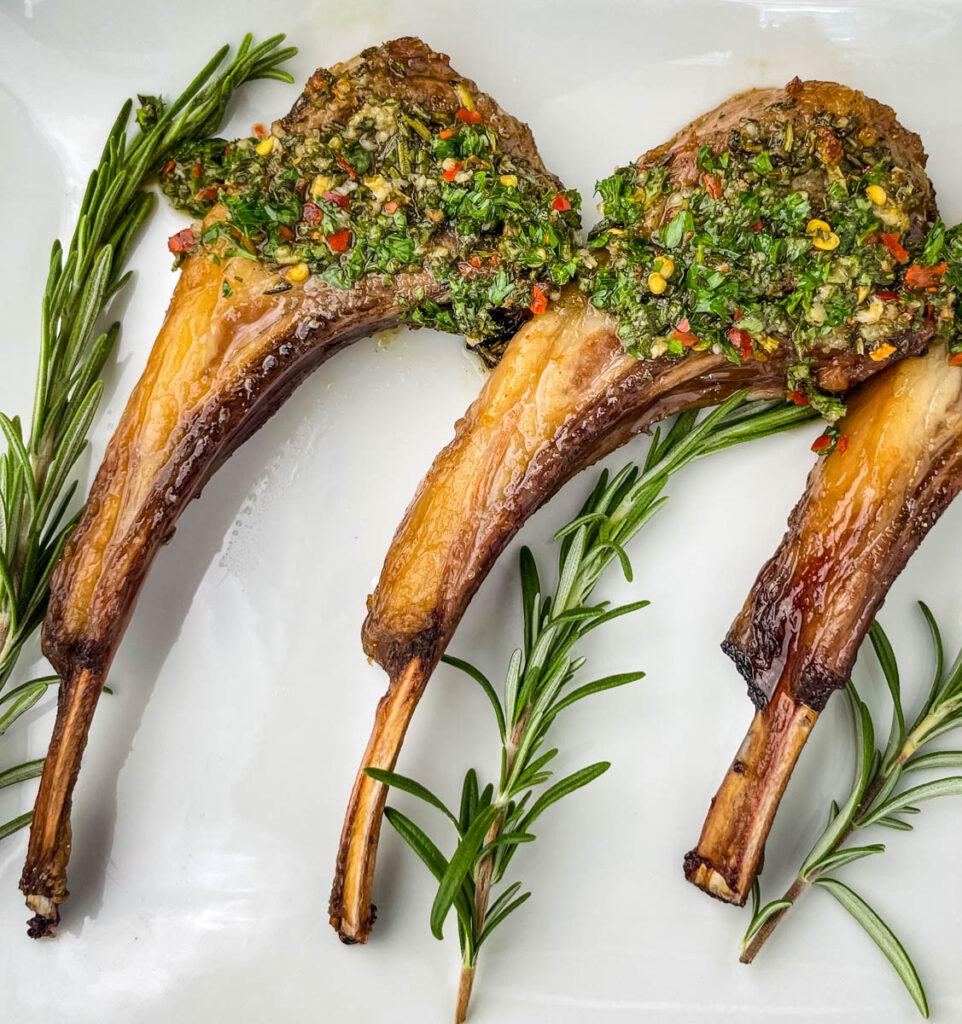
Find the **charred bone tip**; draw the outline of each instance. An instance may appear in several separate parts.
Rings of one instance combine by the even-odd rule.
[[[37,939],[56,936],[55,930],[61,921],[58,906],[50,897],[39,895],[29,895],[26,901],[28,908],[37,912],[27,923],[27,933],[30,938]]]
[[[745,895],[741,895],[734,889],[726,878],[709,861],[695,850],[691,850],[684,856],[684,871],[686,879],[709,895],[723,902],[739,906],[744,906],[746,899]]]
[[[330,923],[337,933],[338,938],[344,945],[351,946],[361,944],[366,944],[371,930],[376,922],[378,913],[377,906],[372,903],[366,919],[356,925],[351,925],[345,921],[343,917],[333,914],[329,917]]]

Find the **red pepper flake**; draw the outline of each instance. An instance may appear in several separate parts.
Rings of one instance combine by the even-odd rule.
[[[753,232],[760,232],[763,228],[763,223],[760,218],[752,227]]]
[[[962,365],[962,352],[952,355],[948,361],[950,365],[955,366]]]
[[[252,134],[259,139],[263,139],[267,133],[266,127],[261,123],[255,123],[252,127]]]
[[[198,201],[211,201],[217,198],[218,190],[215,186],[209,186],[199,190],[193,198]]]
[[[738,322],[743,316],[743,311],[739,308],[737,306],[733,312],[733,321]]]
[[[750,358],[752,350],[752,338],[748,331],[735,327],[731,327],[727,332],[727,336],[729,340],[734,346],[740,350],[743,361],[747,361]]]
[[[291,242],[294,238],[294,233],[290,228],[284,225],[280,225],[278,228],[278,233],[285,242]]]
[[[321,209],[314,203],[309,201],[302,207],[302,220],[308,223],[313,223],[321,220],[323,215]]]
[[[562,194],[557,194],[552,202],[552,208],[557,211],[563,212],[571,209],[571,204],[567,197]]]
[[[458,129],[448,128],[450,129],[444,129],[438,132],[440,138],[446,140],[458,134]]]
[[[701,340],[698,336],[690,332],[690,321],[686,316],[678,322],[676,330],[672,333],[672,339],[681,341],[684,347],[691,347]]]
[[[476,256],[472,256],[468,261],[470,265],[476,269],[480,269],[481,265],[480,258]]]
[[[836,451],[840,454],[844,454],[848,448],[849,440],[849,435],[843,435],[838,438],[836,445]]]
[[[351,233],[349,229],[344,229],[335,233],[326,236],[326,241],[333,252],[342,252],[346,250],[349,244]]]
[[[810,405],[810,397],[803,391],[797,388],[793,391],[786,394],[787,400],[793,404],[801,406]]]
[[[195,179],[200,178],[202,174],[202,165],[199,163],[195,163],[192,168],[192,177]]]
[[[452,182],[457,174],[463,166],[463,162],[456,162],[448,169],[443,171],[442,176],[443,179],[448,182]]]
[[[387,214],[392,215],[397,211],[398,207],[398,203],[394,200],[390,200],[384,204],[384,210]]]
[[[481,113],[477,110],[470,110],[464,107],[460,107],[456,113],[458,120],[466,124],[480,124],[482,121]]]
[[[173,158],[167,162],[167,163],[163,169],[162,174],[166,176],[170,174],[174,170],[176,166],[176,162]]]
[[[536,315],[544,313],[547,308],[547,298],[536,284],[533,288],[533,299],[529,306],[530,311]]]
[[[826,451],[832,447],[834,439],[832,435],[828,434],[824,434],[815,439],[811,447],[811,450],[816,453],[821,453]]]
[[[899,263],[904,263],[908,261],[909,254],[899,242],[899,234],[895,233],[882,233],[879,237],[879,241],[883,246],[889,250]]]
[[[914,263],[906,273],[905,280],[908,287],[918,290],[934,287],[937,279],[947,272],[948,266],[946,261],[934,266],[924,267]]]
[[[357,173],[353,167],[342,156],[338,155],[337,162],[340,167],[347,172],[351,180],[357,180]]]
[[[188,251],[196,244],[196,240],[192,230],[189,227],[171,236],[168,240],[168,249],[173,253],[180,253]]]
[[[723,194],[722,185],[718,178],[711,174],[707,173],[702,176],[707,194],[715,201],[721,198]]]
[[[328,191],[321,194],[321,198],[326,201],[333,203],[344,210],[348,210],[350,205],[349,196],[338,193]]]
[[[893,301],[898,299],[898,293],[894,291],[878,291],[876,294],[878,298],[884,301]]]
[[[494,252],[490,257],[492,265],[495,266],[498,264],[499,258],[498,253]]]

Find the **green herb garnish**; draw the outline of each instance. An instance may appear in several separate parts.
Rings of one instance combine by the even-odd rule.
[[[830,120],[798,136],[790,121],[768,127],[747,120],[733,130],[723,153],[702,145],[697,156],[698,181],[683,187],[669,179],[669,163],[627,165],[596,185],[605,219],[589,233],[589,250],[600,250],[595,261],[584,260],[577,280],[596,306],[619,317],[619,336],[628,350],[640,358],[681,357],[692,351],[712,351],[738,363],[769,359],[781,346],[795,349],[785,388],[791,400],[808,402],[831,422],[845,410],[841,396],[821,391],[810,371],[815,354],[842,349],[883,359],[895,351],[889,340],[921,327],[925,316],[951,308],[959,282],[958,256],[939,221],[922,244],[913,244],[899,232],[923,211],[926,198],[882,145],[865,146],[859,138],[857,119]],[[933,289],[912,285],[911,273],[945,259],[956,260],[956,272],[936,270]],[[939,320],[939,335],[955,348],[962,348],[962,339],[949,313]],[[820,156],[820,132],[829,131],[838,152],[828,164]]]
[[[163,190],[176,205],[200,219],[222,205],[225,219],[197,232],[200,247],[210,247],[225,233],[245,243],[235,251],[282,270],[295,265],[338,288],[350,288],[366,276],[388,277],[427,268],[442,290],[405,311],[407,321],[467,336],[472,343],[499,341],[513,334],[535,296],[535,287],[561,286],[573,278],[577,265],[575,236],[580,226],[578,192],[559,192],[544,176],[502,152],[496,130],[481,123],[462,123],[447,113],[408,109],[394,97],[368,101],[346,124],[332,124],[320,132],[234,140],[210,139],[182,146],[161,177]],[[478,350],[492,364],[498,357],[483,344]]]

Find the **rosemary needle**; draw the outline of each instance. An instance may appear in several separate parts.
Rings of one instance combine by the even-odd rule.
[[[154,196],[144,189],[170,153],[185,142],[204,138],[217,131],[233,91],[246,82],[265,79],[294,82],[280,66],[297,52],[294,47],[282,47],[284,36],[279,34],[254,47],[249,33],[226,68],[218,72],[230,49],[222,47],[174,102],[168,105],[154,97],[140,96],[135,135],[127,140],[133,101],[125,102],[109,133],[98,164],[89,177],[73,235],[65,251],[59,239],[52,247],[41,313],[40,347],[32,412],[28,423],[0,412],[0,429],[7,448],[0,452],[0,693],[6,687],[26,641],[34,634],[45,614],[51,574],[78,516],[71,511],[78,481],[72,476],[102,394],[101,372],[119,334],[118,322],[100,333],[98,322],[131,275],[123,272],[129,249],[154,204]],[[43,697],[56,676],[28,681],[0,698],[0,735]],[[36,777],[43,765],[35,760],[0,772],[0,787]],[[30,823],[30,813],[0,825],[0,839]]]
[[[751,963],[790,909],[813,885],[828,891],[856,919],[894,967],[923,1017],[928,1017],[928,1003],[916,967],[893,931],[859,894],[833,876],[850,863],[885,852],[885,844],[847,845],[854,833],[874,825],[904,832],[914,829],[906,817],[919,813],[918,803],[944,796],[962,795],[962,775],[944,776],[906,787],[906,776],[936,769],[962,769],[962,751],[921,752],[931,740],[962,728],[962,652],[946,671],[942,634],[929,608],[920,601],[920,608],[932,637],[936,666],[931,686],[913,721],[906,718],[897,661],[887,635],[877,622],[872,625],[869,636],[888,687],[893,709],[889,734],[884,748],[877,748],[871,710],[850,681],[846,690],[852,715],[856,762],[852,788],[841,806],[832,802],[828,824],[807,856],[789,890],[779,899],[762,905],[758,881],[753,888],[752,917],[742,945],[741,961]]]

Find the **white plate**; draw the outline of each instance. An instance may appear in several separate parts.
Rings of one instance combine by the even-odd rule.
[[[55,942],[30,943],[18,889],[24,837],[0,845],[0,1005],[4,1021],[114,1022],[431,1021],[451,1018],[458,962],[454,927],[442,945],[427,930],[432,880],[386,827],[375,892],[381,919],[367,948],[341,947],[326,922],[328,887],[343,808],[385,676],[364,659],[357,639],[365,603],[393,530],[419,478],[478,388],[481,374],[454,337],[407,332],[383,347],[364,341],[322,368],[210,484],[152,570],[96,718],[74,808],[75,844],[64,922]],[[312,70],[396,35],[418,33],[533,127],[547,164],[589,196],[594,181],[738,89],[801,77],[836,78],[889,102],[924,139],[947,220],[962,214],[961,10],[946,3],[526,3],[181,2],[5,0],[0,18],[0,196],[5,252],[0,409],[27,411],[48,243],[72,225],[84,181],[120,102],[138,91],[175,93],[221,42],[283,30],[302,50],[290,68],[300,85]],[[595,673],[644,667],[645,682],[595,699],[556,727],[566,768],[610,757],[611,772],[544,818],[538,841],[514,862],[535,895],[483,954],[473,1018],[478,1024],[816,1020],[893,1024],[917,1019],[907,996],[875,947],[825,894],[810,895],[752,969],[735,962],[747,915],[710,901],[682,881],[680,862],[752,714],[744,688],[717,644],[775,543],[810,465],[812,430],[715,457],[674,481],[669,505],[633,547],[636,583],[607,580],[606,598],[652,598],[652,608],[611,626],[586,650]],[[962,998],[958,803],[928,804],[915,836],[888,835],[889,853],[849,871],[915,954],[939,1020],[958,1020]],[[400,767],[451,798],[466,766],[493,771],[496,739],[483,696],[450,670],[440,670],[415,720]],[[767,892],[780,891],[849,779],[851,753],[841,701],[832,702],[785,800],[768,853]],[[955,539],[962,525],[961,502],[950,509],[893,589],[884,613],[916,693],[931,662],[913,600],[924,596],[944,622],[950,644],[962,641],[962,602]],[[475,599],[450,649],[500,676],[518,630],[517,546],[522,541],[553,561],[549,536],[579,505],[594,474],[577,479],[527,526]],[[155,216],[132,258],[137,280],[124,301],[122,340],[92,444],[98,459],[157,330],[174,284],[164,240],[182,221],[166,208]],[[287,110],[298,89],[264,82],[245,89],[226,131],[240,133]],[[52,722],[49,708],[2,740],[1,765],[43,751]],[[0,793],[0,821],[30,806],[23,788]],[[639,440],[608,461],[616,466],[645,452]]]

